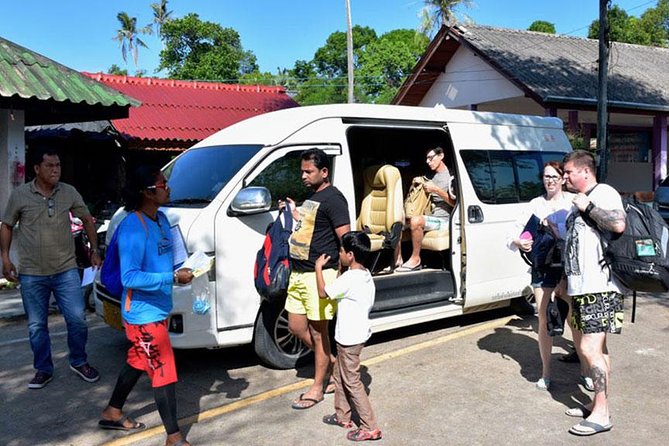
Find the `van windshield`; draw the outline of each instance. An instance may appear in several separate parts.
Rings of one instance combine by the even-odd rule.
[[[164,206],[174,206],[203,207],[210,203],[235,174],[261,149],[262,145],[227,145],[189,149],[165,168],[163,172],[169,183],[171,201]]]

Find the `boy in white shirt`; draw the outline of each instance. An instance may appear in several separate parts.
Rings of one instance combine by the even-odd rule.
[[[359,428],[347,432],[347,438],[352,441],[378,440],[382,438],[382,434],[376,422],[375,416],[360,376],[360,354],[365,343],[371,335],[371,325],[369,319],[369,313],[374,303],[375,287],[371,274],[363,264],[370,252],[370,239],[363,231],[352,231],[343,235],[339,255],[339,274],[335,281],[325,285],[322,272],[323,266],[329,261],[329,256],[323,254],[315,261],[315,272],[319,297],[338,300],[337,320],[335,330],[335,338],[337,350],[337,359],[334,366],[333,377],[335,384],[335,414],[323,417],[323,423],[349,428],[353,427],[351,416],[353,408],[359,414]]]

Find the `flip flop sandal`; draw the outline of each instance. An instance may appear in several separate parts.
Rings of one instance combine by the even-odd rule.
[[[412,267],[404,265],[401,266],[395,269],[396,272],[410,272],[419,271],[422,269],[422,265],[418,263],[418,265]]]
[[[135,430],[141,430],[146,428],[145,424],[134,420],[127,416],[115,421],[111,420],[100,419],[98,424],[101,429],[130,431]],[[133,424],[131,427],[125,426],[125,421],[129,421]]]
[[[323,396],[319,399],[309,398],[304,398],[304,394],[300,394],[299,398],[292,403],[291,407],[296,410],[303,410],[311,408],[323,400]],[[303,402],[307,402],[307,404],[300,404]]]
[[[586,418],[591,414],[591,410],[588,409],[584,407],[577,407],[573,408],[570,408],[565,411],[566,416],[581,418]]]
[[[569,429],[569,433],[579,436],[591,436],[600,433],[606,432],[612,430],[612,424],[603,425],[585,420],[584,420],[577,424],[573,426]]]

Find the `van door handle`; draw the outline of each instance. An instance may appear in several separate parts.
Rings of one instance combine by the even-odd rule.
[[[484,221],[484,217],[482,209],[477,205],[470,205],[468,208],[468,219],[469,223],[480,223]]]

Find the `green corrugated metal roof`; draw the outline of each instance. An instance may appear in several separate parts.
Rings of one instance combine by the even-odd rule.
[[[53,100],[58,102],[85,103],[90,105],[117,106],[139,106],[140,102],[83,75],[78,72],[19,45],[0,37],[0,97],[9,97],[16,96],[27,99],[34,98],[41,100]]]

